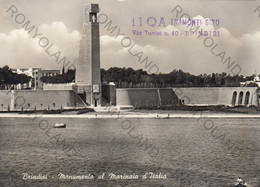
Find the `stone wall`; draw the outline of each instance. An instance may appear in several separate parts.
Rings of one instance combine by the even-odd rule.
[[[165,105],[176,105],[178,102],[178,98],[176,94],[171,90],[173,89],[157,89],[159,90],[159,94],[161,102],[160,104],[164,106]]]
[[[178,97],[184,104],[189,105],[227,105],[232,106],[241,105],[248,106],[252,105],[259,106],[257,92],[257,88],[253,87],[207,87],[205,88],[173,88],[174,91]]]
[[[116,105],[116,90],[115,85],[102,85],[102,106],[112,105]]]
[[[217,88],[173,88],[173,90],[183,104],[198,105],[217,105],[218,103],[219,89]]]
[[[74,91],[59,90],[12,90],[12,91],[0,91],[0,107],[2,103],[3,105],[4,103],[4,110],[8,110],[8,105],[10,106],[10,110],[33,110],[58,109],[66,107],[72,107],[76,106],[76,96]],[[6,95],[4,95],[8,92],[10,93]]]
[[[56,83],[54,84],[43,84],[43,90],[72,90],[77,91],[77,87],[75,83],[62,83],[58,84]]]
[[[0,108],[1,112],[3,110],[7,110],[9,105],[10,108],[11,104],[11,91],[9,90],[0,90]]]
[[[116,104],[119,106],[131,105],[136,107],[145,106],[177,105],[181,101],[187,105],[228,105],[232,106],[237,105],[251,106],[249,105],[259,106],[259,100],[257,90],[257,88],[251,87],[236,87],[222,88],[215,87],[211,88],[179,88],[165,89],[143,88],[138,88],[116,89]],[[74,107],[80,104],[80,100],[78,100],[75,92],[71,90],[8,90],[0,90],[0,110],[8,110],[8,106],[12,110],[34,110],[55,109],[70,107]],[[108,89],[110,96],[115,94]],[[114,103],[114,101],[110,100]]]
[[[254,105],[255,106],[259,106],[258,96],[257,92],[257,88],[253,87],[205,87],[197,87],[195,88],[180,88],[164,89],[142,88],[136,88],[116,89],[116,100],[118,106],[127,105],[138,106],[149,106],[172,105],[177,105],[178,103],[182,103],[185,105],[199,105],[203,106],[208,105],[220,105],[235,106],[239,105],[248,106]]]
[[[173,105],[174,105],[178,103],[178,99],[176,95],[174,94],[172,89],[167,89],[143,88],[127,88],[125,89],[116,89],[116,103],[118,106],[122,106],[131,105],[135,107],[148,106]]]

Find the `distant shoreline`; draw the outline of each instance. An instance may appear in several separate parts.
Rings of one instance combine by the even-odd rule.
[[[206,118],[218,118],[223,119],[223,118],[227,119],[240,118],[249,118],[260,119],[260,114],[249,114],[227,113],[229,114],[223,113],[203,113],[201,114],[199,110],[198,112],[194,113],[142,113],[138,113],[132,112],[117,114],[119,113],[109,114],[99,113],[83,114],[79,115],[75,114],[36,114],[38,115],[33,114],[29,114],[7,113],[0,113],[0,119],[3,118],[72,118],[97,119],[122,119],[126,118],[137,119],[154,119],[159,120],[164,119],[162,120],[173,119],[184,119],[191,118],[189,119]]]

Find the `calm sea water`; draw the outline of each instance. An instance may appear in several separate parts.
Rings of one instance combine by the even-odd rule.
[[[23,118],[0,118],[0,157],[1,161],[0,168],[0,186],[105,186],[149,187],[154,186],[163,187],[194,186],[229,187],[234,184],[238,176],[243,177],[250,186],[260,187],[260,122],[256,119],[153,119],[72,119],[64,118],[60,119],[46,118],[27,119]],[[57,176],[61,173],[68,175],[94,175],[94,180],[62,180]],[[22,180],[22,173],[48,175],[48,180]],[[138,179],[129,179],[113,180],[108,178],[111,173],[118,175],[138,175]],[[143,175],[150,171],[156,174],[166,175],[167,179],[142,179]],[[63,122],[67,124],[67,129],[52,129],[53,124]],[[101,173],[105,173],[105,179],[96,179]]]

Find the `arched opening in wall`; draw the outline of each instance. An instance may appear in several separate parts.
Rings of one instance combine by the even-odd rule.
[[[238,105],[242,105],[243,97],[243,93],[242,90],[239,94],[239,96]]]
[[[232,105],[235,105],[236,104],[237,92],[235,92],[237,91],[233,92],[232,101]]]
[[[250,92],[248,90],[246,93],[245,100],[245,102],[244,103],[246,107],[249,103]]]

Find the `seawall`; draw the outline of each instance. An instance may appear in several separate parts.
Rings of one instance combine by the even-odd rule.
[[[36,110],[55,109],[59,109],[64,107],[68,107],[75,106],[76,104],[76,99],[75,92],[71,90],[11,90],[7,91],[0,91],[0,105],[2,110]]]
[[[164,89],[148,88],[134,88],[116,89],[116,102],[118,106],[131,105],[135,107],[146,106],[161,106],[182,104],[185,105],[195,105],[200,106],[215,105],[238,106],[238,105],[245,106],[259,106],[259,100],[257,91],[258,91],[256,87],[194,87],[192,88],[168,88]]]

